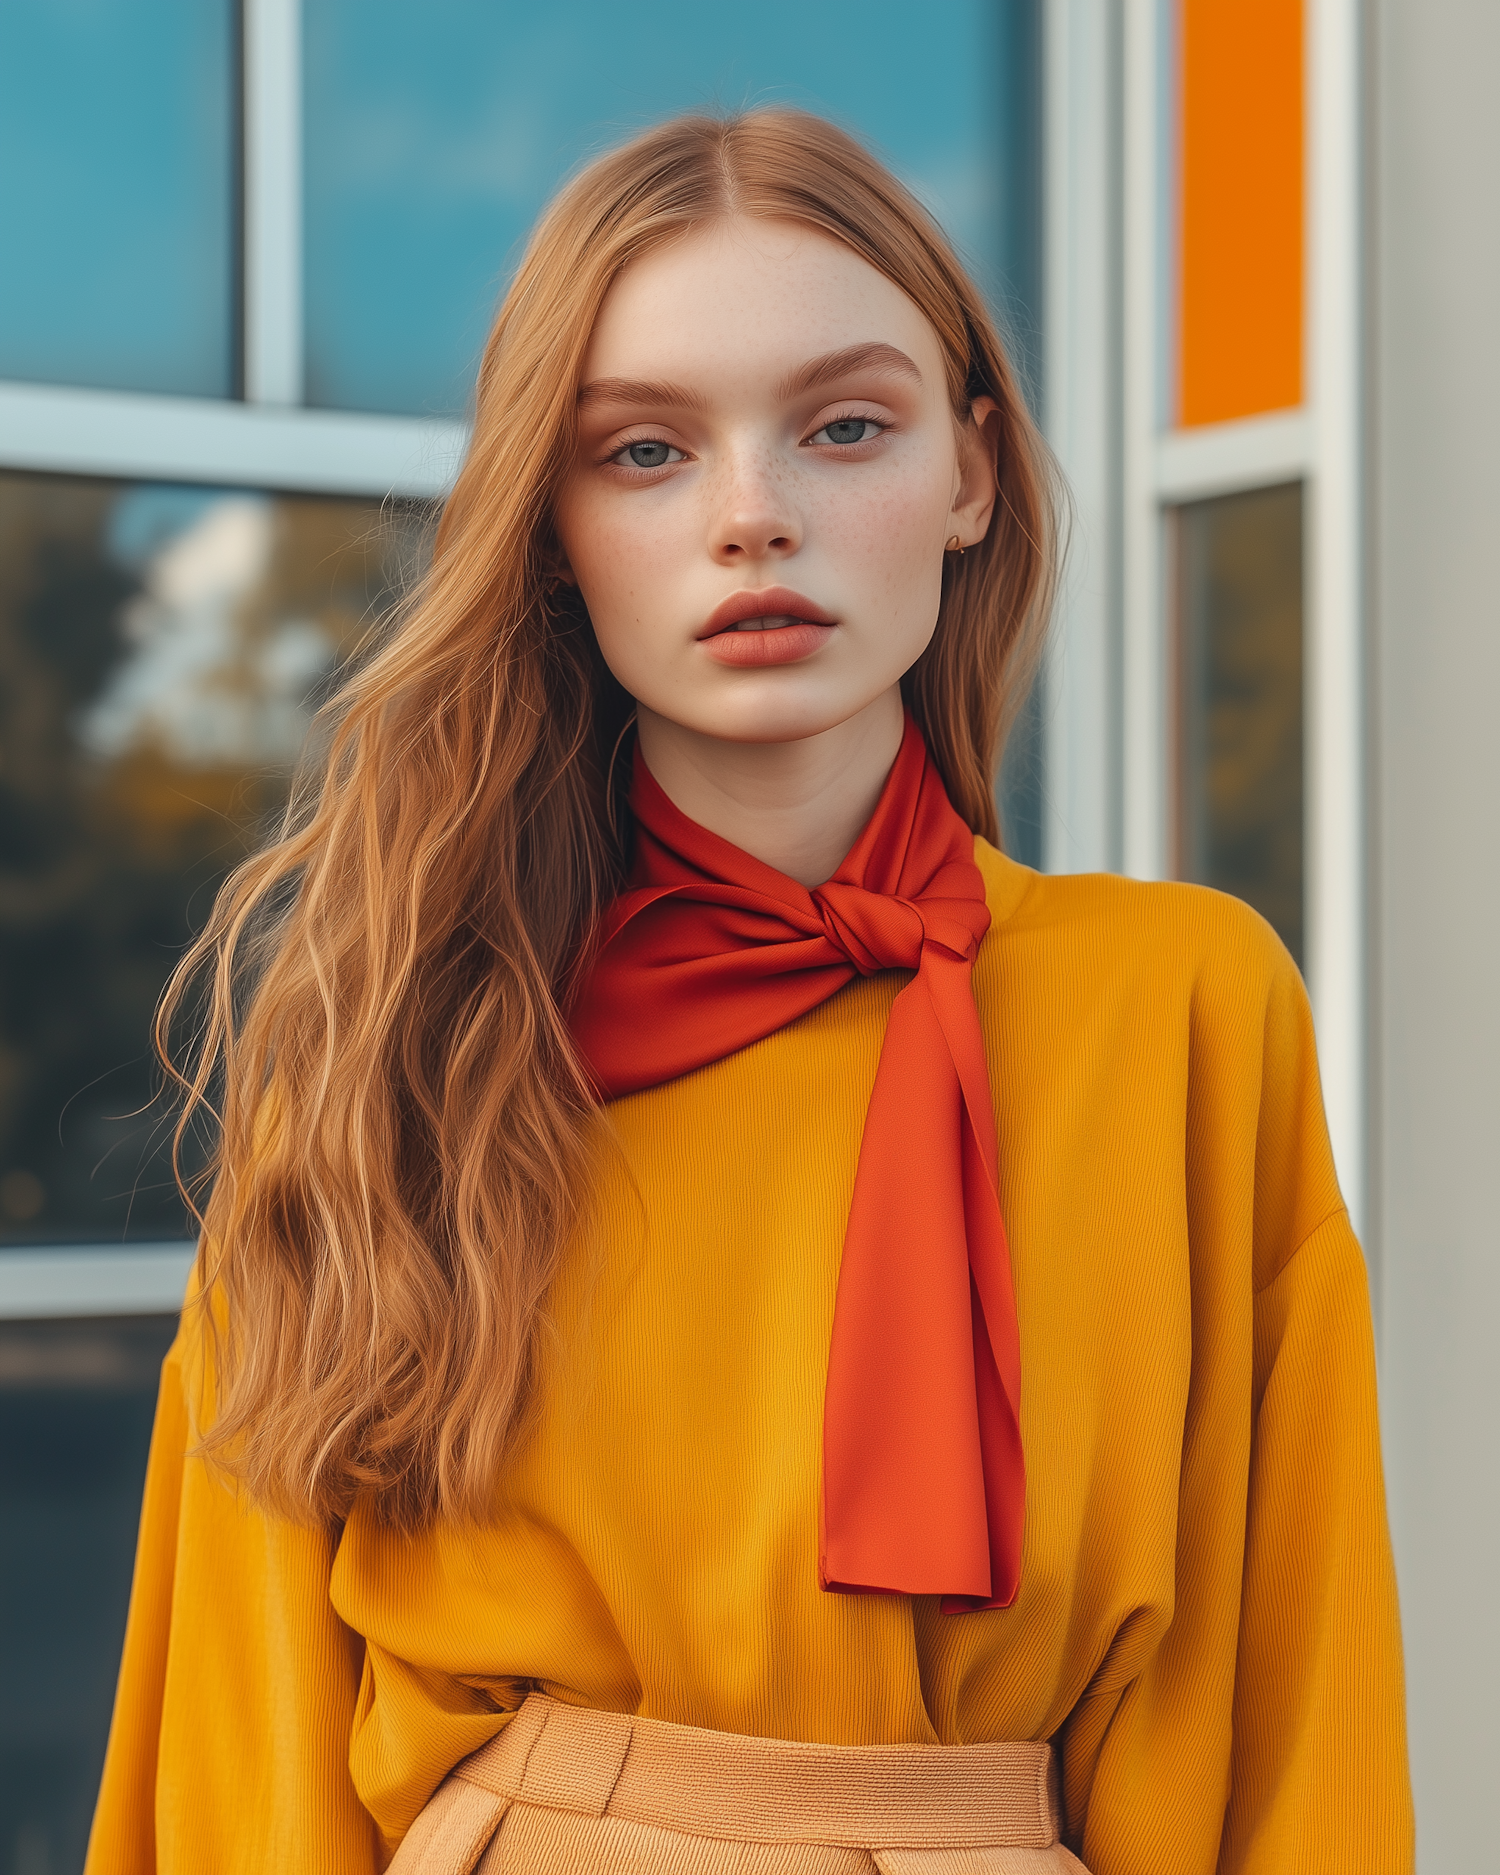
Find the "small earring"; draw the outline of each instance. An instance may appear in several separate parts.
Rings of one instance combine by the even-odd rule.
[[[961,556],[965,550],[961,544],[958,536],[954,535],[947,542],[945,546],[945,552],[956,552]]]

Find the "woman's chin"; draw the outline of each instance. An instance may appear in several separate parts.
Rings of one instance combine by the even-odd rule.
[[[640,709],[668,729],[675,728],[697,737],[739,745],[780,745],[814,738],[834,732],[870,710],[884,711],[899,719],[901,708],[898,683],[894,682],[871,695],[868,685],[857,687],[810,681],[812,675],[784,667],[754,674],[740,673],[730,694],[703,700],[700,707],[684,708],[678,698],[665,710],[642,705]]]

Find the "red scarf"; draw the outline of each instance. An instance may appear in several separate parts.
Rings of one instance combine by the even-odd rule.
[[[606,915],[596,962],[573,1015],[576,1038],[608,1097],[668,1082],[769,1035],[828,999],[854,977],[894,968],[916,972],[894,1000],[866,1119],[840,1270],[825,1395],[821,1581],[827,1590],[941,1595],[946,1612],[1010,1605],[1018,1585],[1024,1502],[1018,1335],[1008,1247],[998,1199],[996,1133],[986,1059],[971,984],[973,960],[990,921],[970,832],[954,810],[912,719],[874,814],[834,877],[811,891],[686,818],[668,799],[636,753],[631,801],[637,827],[632,879]]]

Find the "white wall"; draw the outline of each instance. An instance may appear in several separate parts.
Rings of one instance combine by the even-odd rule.
[[[1500,108],[1500,0],[1373,0],[1373,489],[1371,561],[1376,618],[1376,1037],[1380,1060],[1374,1160],[1380,1244],[1385,1433],[1405,1625],[1421,1875],[1470,1875],[1500,1866],[1494,1799],[1500,1768]]]

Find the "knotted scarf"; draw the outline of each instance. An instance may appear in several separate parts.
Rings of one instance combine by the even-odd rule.
[[[911,718],[875,812],[834,877],[811,891],[688,819],[670,802],[636,753],[631,799],[637,831],[631,879],[606,915],[594,966],[574,1008],[574,1034],[601,1088],[610,1098],[672,1080],[767,1036],[823,1002],[854,977],[896,968],[916,973],[894,999],[867,1113],[840,1268],[825,1393],[820,1581],[827,1590],[941,1596],[946,1613],[1010,1605],[1018,1587],[1025,1477],[1019,1427],[1019,1349],[1010,1260],[997,1191],[997,1144],[989,1077],[970,976],[979,943],[990,923],[971,833],[953,808]]]

